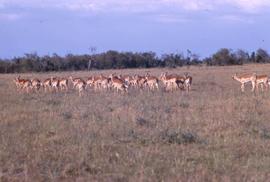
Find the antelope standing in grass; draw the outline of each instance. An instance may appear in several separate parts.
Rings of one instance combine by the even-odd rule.
[[[51,78],[49,78],[45,79],[42,83],[43,89],[44,87],[45,92],[47,92],[47,90],[51,91],[52,85]]]
[[[86,82],[82,79],[81,79],[77,80],[77,81],[75,85],[75,89],[77,89],[79,93],[80,98],[81,97],[83,92],[84,91],[86,86]]]
[[[160,77],[160,80],[164,83],[165,87],[165,90],[168,91],[168,90],[173,91],[173,90],[178,88],[177,79],[178,81],[177,75],[167,75],[167,71],[166,73],[162,73]]]
[[[264,91],[264,85],[267,91],[268,87],[268,76],[266,75],[257,75],[256,78],[256,88],[258,92],[258,88],[260,84],[261,86],[262,91]]]
[[[135,77],[135,76],[131,77],[130,77],[129,81],[129,85],[135,88],[138,87],[138,81]]]
[[[251,74],[245,74],[239,75],[235,74],[231,77],[235,80],[240,82],[241,84],[241,91],[244,92],[245,90],[245,84],[251,82],[252,86],[252,92],[254,92],[256,84],[256,78],[257,80],[256,76],[257,77],[255,73]]]
[[[137,84],[138,88],[143,89],[144,88],[146,83],[146,79],[145,76],[143,76],[135,75],[135,79],[137,80]]]
[[[126,85],[124,81],[116,76],[113,76],[112,73],[109,77],[113,88],[114,88],[118,91],[116,92],[122,91],[127,92],[127,90],[128,86]]]
[[[192,81],[192,77],[187,74],[185,74],[184,79],[184,85],[186,88],[187,92],[189,92],[191,88]]]
[[[97,86],[101,89],[105,89],[105,90],[109,89],[109,78],[106,77],[101,74],[96,82],[99,86]]]
[[[36,92],[40,89],[41,85],[42,85],[40,80],[36,78],[34,79],[32,79],[31,82],[31,88],[35,90]]]
[[[21,79],[20,76],[16,78],[15,77],[14,81],[16,85],[18,91],[19,90],[24,90],[28,93],[29,93],[29,89],[31,89],[32,85],[31,81],[27,79]]]
[[[15,84],[18,92],[21,88],[22,89],[24,81],[24,79],[21,79],[19,75],[18,77],[16,77],[13,81]]]
[[[154,90],[157,89],[158,90],[159,89],[158,82],[158,78],[154,76],[151,76],[147,73],[146,77],[145,75],[146,80],[146,84],[147,84],[150,90]]]
[[[61,90],[69,91],[68,90],[68,79],[64,78],[60,78],[62,79],[59,79],[59,86]]]
[[[53,91],[54,89],[56,93],[57,92],[59,91],[59,79],[54,77],[51,77],[51,85]]]
[[[69,78],[71,81],[73,85],[73,90],[75,88],[77,83],[83,79],[79,78],[73,78],[71,75]]]

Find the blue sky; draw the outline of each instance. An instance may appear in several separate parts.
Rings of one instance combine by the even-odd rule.
[[[202,57],[208,56],[222,48],[242,49],[250,51],[260,48],[270,51],[270,0],[146,0],[50,0],[0,0],[0,58],[11,58],[15,56],[20,56],[26,53],[36,52],[41,55],[57,53],[57,54],[64,55],[69,53],[78,54],[90,53],[90,47],[96,47],[98,52],[110,50],[141,52],[142,51],[153,51],[159,54],[168,53],[186,53],[187,48],[193,52],[198,54]]]

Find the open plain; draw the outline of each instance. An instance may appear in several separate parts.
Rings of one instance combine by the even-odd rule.
[[[240,84],[231,78],[234,73],[247,73],[270,74],[270,65],[259,65],[253,64],[243,66],[205,67],[186,67],[174,69],[137,69],[79,72],[63,72],[20,74],[24,78],[38,78],[43,80],[52,76],[67,77],[71,76],[85,78],[102,73],[107,76],[112,73],[123,74],[136,74],[145,75],[146,72],[158,76],[163,72],[182,74],[188,72],[193,78],[190,94],[183,91],[166,92],[161,89],[157,91],[141,91],[130,89],[127,93],[105,92],[97,92],[87,89],[80,98],[77,92],[70,86],[68,92],[54,93],[46,93],[42,91],[35,93],[18,93],[12,80],[19,74],[0,74],[0,181],[148,181],[268,181],[270,177],[270,91],[252,93],[250,84],[246,89],[246,93],[241,93]]]

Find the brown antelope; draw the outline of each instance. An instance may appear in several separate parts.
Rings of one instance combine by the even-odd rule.
[[[241,84],[241,91],[244,92],[245,90],[245,84],[251,82],[252,86],[252,92],[254,92],[256,84],[256,73],[252,73],[254,74],[245,74],[239,75],[235,74],[231,77],[235,80],[240,82]]]
[[[99,90],[103,88],[108,88],[108,82],[109,82],[107,77],[106,77],[101,74],[102,75],[89,77],[86,83],[89,87],[93,86],[95,91]]]
[[[69,77],[73,85],[73,90],[75,88],[77,83],[82,80],[80,79],[82,78],[74,78],[71,76]]]
[[[137,84],[138,88],[143,89],[144,88],[146,83],[146,79],[145,76],[143,76],[135,75],[135,79],[137,80]]]
[[[54,89],[56,93],[57,92],[59,91],[59,79],[54,77],[51,77],[51,85],[53,91]]]
[[[22,90],[23,84],[25,80],[20,78],[20,76],[16,77],[13,81],[15,84],[18,92],[21,88]]]
[[[116,76],[113,76],[112,73],[109,77],[113,88],[114,88],[118,91],[116,92],[122,91],[127,92],[127,90],[128,86],[124,83],[124,81]]]
[[[159,89],[158,82],[158,78],[154,76],[151,76],[147,73],[146,77],[145,75],[146,80],[146,84],[147,84],[150,90],[154,90],[157,89],[158,90]]]
[[[267,91],[268,87],[268,76],[266,75],[257,75],[256,78],[256,88],[258,92],[258,88],[260,84],[261,86],[262,91],[264,91],[264,86],[265,86]]]
[[[27,79],[21,79],[20,76],[16,78],[15,77],[14,81],[16,85],[18,91],[19,90],[26,90],[27,93],[29,93],[29,89],[31,89],[32,85],[31,81]]]
[[[60,78],[62,79],[59,79],[59,86],[61,90],[69,91],[68,90],[68,79],[64,78]]]
[[[160,77],[160,80],[164,83],[166,92],[167,90],[171,90],[171,91],[177,88],[178,88],[177,80],[179,80],[179,78],[177,78],[177,75],[167,75],[167,71],[166,73],[162,73]]]
[[[80,79],[79,79],[75,85],[75,89],[77,89],[79,93],[80,98],[81,97],[83,92],[84,91],[86,86],[86,82],[84,80]]]
[[[40,80],[36,78],[34,79],[32,79],[31,82],[31,88],[35,90],[36,92],[40,89],[41,85],[42,85]]]
[[[89,87],[89,88],[93,86],[94,86],[94,76],[93,78],[92,76],[88,78],[86,82],[86,88]]]
[[[48,89],[50,91],[51,91],[52,85],[51,78],[48,78],[44,80],[42,84],[42,85],[44,89],[46,93]]]
[[[192,77],[187,74],[185,74],[184,79],[184,87],[186,87],[188,93],[190,91],[192,82]]]
[[[131,77],[130,77],[129,81],[129,85],[134,87],[134,88],[138,87],[138,81],[135,77],[135,76]]]
[[[99,86],[99,88],[104,89],[108,89],[109,87],[109,78],[106,77],[101,74],[96,82]]]

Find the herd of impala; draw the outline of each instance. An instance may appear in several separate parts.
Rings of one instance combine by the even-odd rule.
[[[235,74],[231,77],[235,80],[240,82],[241,84],[241,91],[244,92],[245,90],[245,84],[251,82],[252,86],[252,92],[254,92],[256,87],[257,92],[259,88],[260,85],[263,92],[265,87],[267,90],[270,84],[270,80],[269,80],[267,75],[258,75],[255,73],[253,73],[249,74],[245,74],[239,75]]]
[[[78,90],[80,97],[84,91],[88,88],[92,88],[96,91],[107,90],[115,90],[118,92],[127,92],[129,88],[136,88],[142,90],[151,90],[149,91],[159,90],[162,82],[164,87],[166,91],[171,91],[179,89],[189,92],[191,87],[192,81],[192,77],[187,74],[185,74],[182,76],[175,74],[170,74],[166,73],[162,73],[159,77],[153,76],[147,73],[147,74],[143,76],[137,75],[132,76],[128,75],[120,75],[112,74],[108,76],[104,76],[103,74],[98,75],[89,77],[86,81],[82,78],[74,78],[71,76],[68,78],[61,78],[53,77],[46,79],[42,81],[36,78],[32,79],[26,79],[18,77],[13,80],[16,85],[18,91],[23,91],[28,93],[32,91],[38,92],[42,87],[45,92],[52,92],[67,91],[69,88],[69,79],[72,84],[73,89]]]
[[[128,75],[120,75],[112,74],[108,76],[104,76],[103,74],[92,76],[86,79],[86,81],[82,78],[74,78],[71,76],[68,78],[62,78],[54,77],[48,78],[42,81],[36,78],[32,79],[24,79],[19,76],[13,80],[15,83],[18,91],[24,91],[28,93],[31,91],[35,91],[36,92],[43,88],[45,92],[52,92],[67,91],[69,88],[69,79],[72,84],[73,89],[78,90],[80,97],[84,91],[88,88],[92,88],[96,91],[107,90],[115,90],[118,92],[128,92],[128,88],[136,88],[142,90],[151,90],[149,91],[159,90],[162,82],[166,92],[167,91],[171,91],[179,89],[189,92],[191,87],[192,81],[192,77],[187,74],[183,76],[175,74],[170,74],[166,73],[162,73],[159,77],[149,75],[149,73],[143,76],[137,75],[132,76]],[[231,77],[235,80],[241,82],[241,91],[244,92],[246,83],[252,83],[252,92],[259,89],[259,85],[263,91],[270,86],[270,80],[267,75],[257,75],[256,73],[246,74],[248,73],[239,75],[235,74]]]

